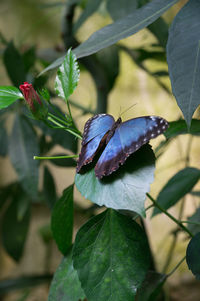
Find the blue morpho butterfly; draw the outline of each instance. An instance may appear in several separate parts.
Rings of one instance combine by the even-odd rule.
[[[102,152],[95,166],[95,176],[100,179],[104,176],[108,176],[118,169],[120,165],[123,165],[126,159],[143,145],[149,142],[149,140],[156,137],[164,132],[168,127],[168,122],[163,118],[156,116],[145,116],[131,119],[124,122],[119,117],[117,121],[114,120],[113,116],[106,114],[98,114],[89,119],[86,123],[84,129],[81,150],[77,164],[77,173],[82,173],[84,166],[92,162],[97,153]]]

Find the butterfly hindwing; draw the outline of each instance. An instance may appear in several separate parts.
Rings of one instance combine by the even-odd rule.
[[[99,146],[101,141],[104,136],[111,128],[115,121],[113,117],[111,115],[105,114],[98,114],[88,120],[85,125],[83,135],[81,153],[80,151],[79,158],[77,164],[77,172],[80,172],[82,167],[85,165],[89,164],[93,159]]]
[[[154,116],[146,116],[132,119],[120,124],[116,129],[114,134],[108,143],[100,157],[95,167],[95,173],[98,178],[101,178],[110,174],[118,169],[120,165],[122,165],[129,156],[136,151],[143,145],[145,144],[151,139],[156,137],[162,133],[167,129],[168,125],[167,121],[160,117]]]

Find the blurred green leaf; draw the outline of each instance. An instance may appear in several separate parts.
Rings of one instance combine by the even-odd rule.
[[[19,220],[17,215],[20,198],[18,199],[13,196],[13,198],[5,213],[3,217],[2,224],[2,239],[3,245],[8,254],[16,261],[19,261],[23,253],[25,243],[29,226],[30,216],[30,202],[25,213],[24,214],[23,219]]]
[[[33,67],[36,61],[36,48],[33,46],[28,49],[22,54],[22,58],[24,65],[26,73]]]
[[[45,199],[50,209],[52,209],[56,202],[57,197],[56,194],[56,189],[53,176],[51,174],[48,168],[45,165],[44,172],[43,189],[43,194],[44,192]]]
[[[114,44],[120,40],[132,35],[152,23],[158,18],[179,0],[171,0],[166,2],[166,0],[153,0],[145,5],[126,16],[109,25],[108,25],[97,31],[89,37],[89,39],[84,42],[74,50],[74,52],[78,58],[90,55],[97,52],[102,49]]]
[[[66,257],[64,257],[56,271],[54,275],[53,280],[51,284],[50,290],[48,298],[48,301],[75,301],[84,299],[84,293],[81,287],[80,281],[79,281],[77,273],[73,266],[72,257],[71,251]]]
[[[188,267],[197,279],[200,280],[200,262],[199,258],[200,250],[200,232],[199,232],[191,239],[188,245],[186,252],[186,260]]]
[[[63,191],[63,194],[61,198],[56,202],[52,212],[51,221],[51,227],[53,235],[53,236],[60,251],[65,255],[71,246],[72,244],[73,221],[73,185],[71,185]]]
[[[142,284],[138,290],[135,301],[155,301],[161,290],[167,278],[167,276],[163,274],[158,273],[154,271],[149,271],[147,274],[145,279]]]
[[[14,103],[15,101],[19,99],[23,99],[24,98],[22,94],[21,93],[18,88],[10,86],[0,86],[0,109],[6,108],[7,107]]]
[[[195,168],[189,167],[183,169],[173,176],[167,183],[160,192],[157,198],[157,202],[162,208],[166,210],[173,206],[174,205],[185,195],[191,191],[194,186],[198,181],[200,178],[200,170]],[[162,212],[159,209],[155,207],[152,216],[154,216]]]
[[[47,244],[51,241],[52,241],[53,237],[50,224],[46,224],[48,225],[45,225],[39,228],[39,233],[44,243]]]
[[[198,223],[200,224],[200,208],[197,208],[195,212],[192,216],[188,217],[188,221],[191,222]],[[196,234],[199,232],[200,232],[200,225],[195,224],[192,224],[188,223],[187,226],[191,233]]]
[[[119,50],[118,46],[114,45],[113,46],[103,49],[96,54],[97,59],[100,63],[103,68],[105,75],[105,77],[107,80],[109,92],[112,89],[116,79],[119,73]]]
[[[77,233],[73,250],[73,260],[74,266],[77,271],[88,300],[111,300],[115,301],[122,300],[130,301],[134,300],[137,289],[141,284],[144,279],[150,265],[150,255],[148,242],[145,233],[137,223],[131,219],[111,209],[109,209],[89,220]]]
[[[188,1],[184,7],[180,10],[174,19],[169,31],[169,37],[167,47],[167,59],[169,68],[169,72],[173,93],[186,121],[188,127],[190,126],[192,117],[196,109],[200,103],[199,94],[200,96],[200,58],[199,54],[200,50],[200,9],[199,0],[194,0],[192,1]]]
[[[17,87],[23,83],[25,80],[26,82],[26,73],[24,63],[21,55],[15,47],[13,43],[14,42],[10,42],[5,50],[3,57],[3,59],[6,69],[8,75],[13,84]]]
[[[86,5],[78,19],[74,25],[73,29],[74,33],[78,30],[83,23],[94,13],[96,12],[100,5],[102,1],[103,0],[88,0]]]
[[[15,290],[22,289],[29,287],[40,285],[43,283],[49,282],[52,278],[52,275],[50,274],[46,274],[42,275],[34,275],[28,276],[28,275],[21,277],[8,279],[0,281],[0,295],[3,295],[10,292],[11,291]]]
[[[78,145],[78,141],[73,135],[66,131],[62,129],[57,129],[57,130],[50,128],[44,124],[40,122],[40,123],[33,121],[32,121],[34,125],[39,126],[42,130],[44,134],[50,136],[52,139],[52,143],[51,147],[54,145],[58,144],[59,145],[66,149],[70,150],[74,153],[78,152],[77,151]]]
[[[0,151],[0,156],[4,156],[3,157],[7,155],[8,149],[8,137],[7,132],[2,122],[0,122],[0,146],[1,144]]]
[[[112,19],[115,21],[118,19],[125,17],[136,9],[138,5],[138,1],[136,0],[117,0],[119,1],[113,0],[107,0],[106,4],[107,8],[108,11]]]
[[[38,164],[37,160],[33,160],[33,156],[38,154],[39,152],[36,133],[30,123],[25,117],[20,115],[16,115],[12,130],[9,146],[9,152],[11,161],[17,173],[22,186],[28,195],[32,196],[33,198],[37,196],[38,186]]]
[[[67,101],[69,97],[74,91],[77,86],[79,79],[79,70],[77,61],[75,56],[71,50],[72,49],[69,49],[65,58],[62,64],[58,70],[55,82],[55,87],[56,93],[66,101]]]
[[[198,137],[200,134],[200,120],[194,119],[192,119],[191,126],[189,130],[188,131],[187,125],[185,121],[186,120],[181,120],[170,122],[169,123],[169,127],[164,133],[165,137],[168,139],[175,137],[178,135],[185,134],[197,135]]]
[[[119,168],[116,172],[109,176],[105,177],[101,180],[95,177],[94,168],[84,174],[76,174],[75,181],[77,188],[85,198],[90,200],[100,206],[104,206],[115,209],[125,209],[134,211],[143,216],[145,216],[144,202],[146,198],[146,193],[150,190],[150,185],[153,181],[155,166],[155,160],[153,152],[149,145],[145,145],[127,159],[124,165]]]

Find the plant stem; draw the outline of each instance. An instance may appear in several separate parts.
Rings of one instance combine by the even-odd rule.
[[[164,266],[162,270],[162,273],[165,274],[170,263],[173,255],[173,251],[174,252],[177,240],[178,231],[177,233],[177,230],[174,234],[172,242],[168,252],[166,261],[165,262]]]
[[[41,157],[39,156],[34,156],[33,159],[36,160],[45,160],[60,159],[65,159],[72,158],[76,158],[79,156],[77,155],[68,155],[64,156],[48,156],[50,157],[46,156]]]
[[[181,221],[181,223],[185,223],[192,224],[200,226],[200,223],[196,222],[188,221]]]
[[[61,128],[67,131],[75,136],[80,139],[82,139],[82,136],[78,133],[71,129],[70,129],[63,127],[64,126],[55,120],[50,116],[49,115],[48,120],[49,120],[53,123],[60,127]]]
[[[186,256],[184,256],[180,261],[173,269],[170,273],[167,274],[167,277],[170,277],[178,268],[183,262],[185,260]]]
[[[166,215],[178,225],[182,230],[186,232],[192,237],[193,237],[193,234],[178,220],[163,208],[157,203],[149,193],[147,193],[148,198],[152,201],[155,206]]]

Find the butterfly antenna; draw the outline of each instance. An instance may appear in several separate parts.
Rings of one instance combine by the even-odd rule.
[[[123,111],[120,115],[121,117],[122,115],[123,114],[127,112],[127,111],[137,104],[138,103],[136,103],[132,105]],[[121,111],[121,108],[120,109]]]

